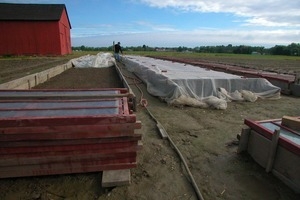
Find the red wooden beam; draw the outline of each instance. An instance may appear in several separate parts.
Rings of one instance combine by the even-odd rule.
[[[17,117],[8,119],[1,119],[0,122],[0,127],[25,127],[32,126],[30,127],[37,126],[57,126],[76,125],[74,124],[81,125],[100,125],[104,124],[127,123],[135,123],[136,121],[136,117],[133,113],[129,115],[110,115],[88,116],[82,116],[78,117],[74,116],[60,117],[33,117],[21,118]]]
[[[0,178],[22,177],[31,176],[42,176],[47,175],[66,174],[79,173],[94,172],[98,172],[108,170],[129,169],[137,166],[137,163],[133,161],[128,163],[128,159],[120,159],[118,160],[114,160],[112,163],[108,162],[101,162],[69,163],[57,163],[42,165],[15,166],[15,167],[0,168]]]
[[[142,122],[138,121],[134,123],[116,124],[94,125],[85,126],[87,125],[57,126],[47,126],[25,127],[0,127],[0,138],[2,134],[27,134],[31,133],[32,134],[36,133],[40,134],[49,133],[56,133],[69,132],[76,133],[87,132],[87,130],[92,133],[95,132],[100,132],[102,133],[113,132],[111,133],[123,131],[128,132],[133,131],[136,129],[140,129],[141,127],[141,123]]]
[[[0,157],[10,156],[10,154],[35,153],[39,153],[43,154],[46,152],[51,152],[54,154],[57,152],[66,151],[87,150],[95,150],[99,149],[99,150],[103,149],[118,148],[123,148],[131,146],[137,146],[138,144],[138,140],[134,141],[124,141],[120,140],[116,142],[105,143],[95,144],[88,144],[68,145],[62,145],[48,146],[44,146],[42,142],[40,145],[41,146],[37,146],[33,147],[29,145],[30,146],[20,147],[0,147]]]
[[[2,156],[0,158],[0,167],[10,166],[27,165],[33,165],[48,164],[60,162],[67,162],[65,163],[74,162],[79,162],[85,160],[85,161],[102,160],[110,160],[118,158],[127,158],[136,157],[137,151],[137,146],[128,146],[130,147],[123,148],[107,149],[103,150],[103,149],[75,151],[53,152],[44,152],[43,154],[39,153],[13,154]]]
[[[127,137],[129,136],[110,138],[97,138],[83,139],[55,140],[47,140],[41,141],[37,140],[33,141],[24,141],[4,142],[0,142],[0,153],[2,149],[2,148],[13,147],[37,147],[42,146],[46,147],[50,146],[54,146],[81,145],[101,144],[110,143],[117,143],[121,142],[122,143],[132,141],[136,141],[141,140],[141,135],[139,134],[134,134],[134,135]]]

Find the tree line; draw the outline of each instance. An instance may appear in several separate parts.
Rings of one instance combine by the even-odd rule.
[[[182,46],[176,47],[168,47],[164,48],[160,47],[150,47],[144,44],[144,45],[134,47],[134,46],[127,47],[123,47],[123,51],[167,51],[186,52],[209,53],[223,53],[246,54],[260,54],[279,55],[300,56],[300,43],[292,43],[286,46],[284,45],[276,45],[270,48],[266,48],[261,46],[252,46],[242,45],[234,46],[230,44],[226,46],[225,45],[211,46],[200,46],[192,48]],[[112,51],[114,46],[104,47],[88,47],[83,45],[76,47],[72,47],[72,50],[77,51]]]

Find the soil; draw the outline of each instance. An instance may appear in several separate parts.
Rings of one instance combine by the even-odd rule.
[[[23,77],[27,75],[51,68],[55,66],[63,64],[68,62],[70,58],[58,57],[23,57],[25,58],[19,57],[16,57],[12,58],[4,58],[0,59],[0,84],[8,81]]]
[[[283,96],[278,100],[259,100],[253,103],[245,102],[230,102],[226,110],[203,109],[188,107],[171,107],[148,93],[145,85],[141,83],[137,85],[133,84],[134,75],[127,71],[122,64],[118,64],[121,68],[138,99],[142,97],[148,100],[148,108],[158,121],[162,124],[185,158],[204,199],[223,199],[238,200],[242,199],[264,200],[268,199],[289,200],[300,199],[300,195],[295,193],[271,173],[266,173],[264,168],[260,167],[248,154],[237,154],[237,141],[236,137],[244,126],[244,118],[259,120],[279,118],[285,115],[300,116],[300,99],[290,96]],[[197,199],[197,198],[181,162],[178,156],[167,140],[161,139],[155,123],[145,108],[139,105],[135,113],[142,124],[142,129],[138,130],[142,135],[143,149],[138,152],[138,167],[131,170],[131,185],[105,189],[101,187],[101,172],[92,173],[4,179],[0,180],[0,199],[8,200],[12,199],[71,200],[75,199],[82,200],[104,199],[113,200],[126,199],[130,200],[153,199],[181,199]],[[120,83],[114,68],[90,69],[79,69],[73,68],[53,78],[48,82],[41,84],[36,88],[84,88],[119,87]]]
[[[293,75],[300,74],[299,59],[296,57],[290,56],[292,57],[287,57],[284,59],[276,58],[276,56],[275,55],[274,59],[270,59],[270,57],[266,57],[262,55],[251,55],[253,56],[245,55],[241,55],[237,56],[236,54],[228,55],[227,53],[225,57],[223,54],[217,54],[214,56],[203,56],[201,57],[201,61],[213,63],[227,64],[229,65],[238,66],[246,68],[257,69],[272,72],[280,73],[289,74]],[[199,61],[199,58],[189,58],[189,61]],[[153,56],[155,57],[159,57],[163,58],[166,57],[173,58],[170,56]]]

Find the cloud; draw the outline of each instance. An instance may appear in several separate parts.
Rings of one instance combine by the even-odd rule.
[[[257,0],[246,1],[236,0],[227,1],[221,0],[208,1],[206,0],[150,0],[140,0],[140,2],[152,7],[163,8],[172,8],[183,12],[190,11],[194,12],[215,13],[230,13],[245,18],[244,25],[251,26],[257,26],[280,27],[300,27],[300,1],[272,0],[263,0],[265,1]]]
[[[199,46],[220,45],[226,45],[230,44],[237,45],[245,45],[258,46],[271,47],[277,45],[287,45],[298,40],[300,36],[300,31],[288,30],[275,30],[271,31],[263,30],[265,31],[229,30],[216,30],[204,29],[206,30],[187,31],[165,32],[134,33],[126,34],[104,35],[99,35],[96,37],[92,37],[72,38],[72,46],[79,46],[83,45],[89,46],[100,47],[111,46],[112,41],[121,41],[123,46],[140,46],[145,45],[153,47],[176,47],[180,46],[193,47]]]
[[[176,29],[171,26],[172,25],[164,24],[156,24],[146,21],[136,21],[135,24],[140,26],[145,27],[152,31],[176,31]]]

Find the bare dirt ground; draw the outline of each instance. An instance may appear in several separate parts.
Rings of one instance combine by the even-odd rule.
[[[243,102],[230,102],[226,110],[203,109],[188,107],[178,108],[169,106],[155,97],[148,94],[145,84],[138,84],[143,92],[143,96],[148,102],[148,108],[163,125],[186,159],[191,171],[202,194],[205,199],[223,199],[238,200],[242,199],[257,200],[293,200],[300,199],[300,195],[296,194],[279,180],[271,174],[266,173],[264,169],[257,164],[247,154],[237,155],[237,142],[236,135],[240,133],[243,126],[244,118],[258,120],[280,118],[284,115],[300,116],[300,99],[289,96],[283,96],[278,100],[259,100],[255,103]],[[130,200],[153,199],[197,199],[180,160],[168,141],[160,139],[155,123],[150,117],[144,108],[138,105],[137,116],[138,120],[142,121],[142,129],[137,131],[143,134],[143,148],[138,154],[138,167],[131,170],[131,185],[107,189],[101,188],[101,172],[81,174],[5,179],[0,180],[0,199],[8,200],[20,199],[61,200],[65,199],[70,200],[76,199],[81,200],[105,199],[112,200],[126,199]],[[48,82],[38,86],[38,88],[76,88],[119,87],[119,83],[113,68],[101,69],[77,69],[73,68],[53,78]],[[138,99],[142,94],[130,78],[127,78]],[[135,77],[130,73],[120,64],[123,73],[129,77]]]
[[[0,59],[0,84],[11,80],[23,77],[32,73],[34,73],[51,68],[58,65],[63,64],[68,62],[69,58],[59,57],[23,57],[25,58],[20,57],[16,57],[14,58]]]
[[[203,56],[201,59],[203,61],[215,63],[227,64],[236,66],[240,66],[242,67],[262,70],[267,71],[279,73],[292,74],[300,74],[299,60],[295,57],[288,57],[285,59],[271,59],[262,55],[256,55],[248,56],[250,55],[242,56],[237,56],[233,53],[232,56],[225,55],[227,56],[222,56],[222,54],[217,54],[214,56]],[[190,59],[190,61],[195,61],[200,60],[196,58],[197,59]]]

